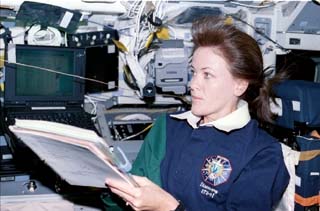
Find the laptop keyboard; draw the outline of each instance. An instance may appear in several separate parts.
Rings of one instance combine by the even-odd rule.
[[[92,120],[93,116],[86,112],[76,111],[72,112],[68,111],[69,112],[54,111],[50,112],[46,111],[47,112],[27,113],[22,112],[16,113],[11,113],[7,115],[7,123],[10,125],[14,124],[14,119],[23,119],[38,120],[42,120],[55,122],[62,123],[83,128],[92,130],[97,131],[93,121]]]

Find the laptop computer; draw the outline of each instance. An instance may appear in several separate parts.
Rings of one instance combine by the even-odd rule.
[[[8,126],[14,124],[15,118],[22,119],[31,119],[52,121],[63,123],[97,131],[91,115],[84,111],[84,80],[76,76],[84,77],[85,73],[85,49],[48,46],[26,45],[10,45],[8,48],[8,63],[5,64],[5,79],[4,100],[2,110],[3,124],[9,149],[14,159],[3,160],[0,164],[0,177],[1,181],[10,181],[15,182],[19,180],[29,181],[30,176],[38,172],[36,177],[51,178],[46,175],[42,176],[42,168],[47,169],[43,172],[48,172],[48,169],[39,164],[39,160],[35,154],[18,138],[17,138],[8,130]]]
[[[7,125],[13,124],[15,118],[45,120],[64,123],[88,129],[95,129],[94,125],[88,113],[84,111],[83,107],[84,101],[84,80],[79,78],[85,75],[85,49],[81,48],[74,48],[47,46],[28,45],[11,45],[8,49],[8,58],[9,62],[5,66],[5,81],[4,104],[4,113],[5,121]]]

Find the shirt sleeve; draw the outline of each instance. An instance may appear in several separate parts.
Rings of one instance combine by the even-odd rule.
[[[161,185],[160,174],[160,165],[165,153],[166,133],[166,119],[165,115],[160,115],[157,119],[145,139],[133,164],[131,171],[131,173],[136,175],[143,176],[148,178],[156,184]],[[107,211],[124,211],[128,209],[123,200],[118,196],[109,192],[101,194],[101,198]]]
[[[133,164],[132,168],[131,173],[135,175],[144,176],[160,186],[161,186],[160,167],[161,162],[165,154],[166,144],[166,116],[161,114],[157,119],[146,137],[136,158]]]
[[[270,211],[277,205],[289,182],[289,178],[290,178],[285,165],[280,146],[278,143],[274,143],[256,154],[247,165],[232,186],[227,199],[226,210],[231,211]]]

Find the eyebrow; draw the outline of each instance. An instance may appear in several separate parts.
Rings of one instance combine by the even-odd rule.
[[[210,67],[203,67],[199,70],[209,70],[207,69],[214,71],[216,70]],[[192,67],[190,68],[195,69],[193,65],[190,66]]]

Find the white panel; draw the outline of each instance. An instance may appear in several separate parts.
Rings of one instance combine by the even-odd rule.
[[[113,1],[103,1],[105,3],[100,3],[101,1],[97,2],[99,3],[94,2],[88,3],[90,2],[85,2],[80,0],[76,0],[68,1],[66,4],[66,0],[50,0],[50,4],[53,5],[73,10],[78,10],[86,12],[93,12],[110,13],[112,14],[125,13],[125,8],[121,3],[119,0]],[[5,6],[12,7],[16,9],[26,0],[1,0],[1,6]],[[37,2],[42,3],[49,4],[48,0],[30,0],[33,2]]]

